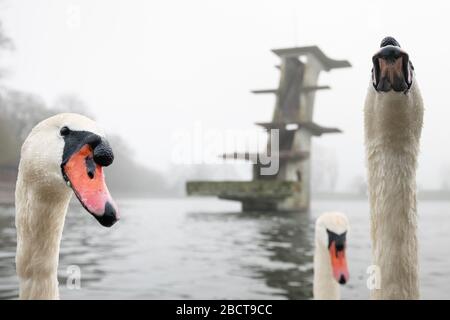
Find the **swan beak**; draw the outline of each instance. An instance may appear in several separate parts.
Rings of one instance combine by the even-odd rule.
[[[392,90],[396,92],[407,92],[411,85],[412,79],[412,68],[408,54],[399,47],[390,45],[384,47],[373,56],[373,85],[377,91],[388,92]]]
[[[119,214],[117,206],[112,198],[106,185],[102,166],[94,161],[94,151],[91,145],[85,144],[80,150],[72,154],[66,163],[62,167],[63,174],[64,178],[73,191],[84,208],[90,213],[105,227],[109,227],[119,220]]]
[[[330,254],[333,275],[336,280],[339,284],[345,284],[349,279],[349,274],[347,266],[346,258],[345,253],[345,246],[342,247],[338,246],[337,248],[335,240],[333,241],[330,246],[329,250]]]

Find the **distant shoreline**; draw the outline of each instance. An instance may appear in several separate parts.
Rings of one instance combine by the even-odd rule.
[[[339,201],[360,200],[368,200],[368,196],[364,194],[346,193],[317,193],[312,195],[313,200],[335,200]],[[417,195],[418,201],[450,201],[450,191],[432,190],[424,190],[422,191],[418,191]]]
[[[312,200],[337,201],[368,201],[368,197],[362,194],[346,193],[318,193],[312,195]],[[156,195],[134,194],[135,195],[127,194],[119,194],[114,197],[118,200],[121,199],[179,199],[200,198],[198,197],[191,197],[176,195]],[[423,191],[418,193],[418,201],[450,201],[450,192],[434,191]],[[7,188],[0,182],[0,206],[9,206],[14,205],[14,190]]]

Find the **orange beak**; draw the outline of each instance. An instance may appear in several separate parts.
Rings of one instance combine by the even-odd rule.
[[[349,274],[347,266],[346,258],[345,253],[345,247],[339,250],[337,250],[335,241],[332,241],[329,249],[331,260],[333,275],[337,282],[341,284],[345,284],[349,279]]]
[[[119,213],[116,205],[110,194],[105,182],[103,171],[103,167],[94,162],[94,153],[92,147],[86,144],[78,151],[71,155],[68,161],[62,167],[64,177],[85,209],[89,212],[104,226],[111,227],[119,218]]]

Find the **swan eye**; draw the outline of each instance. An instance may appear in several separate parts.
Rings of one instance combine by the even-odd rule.
[[[70,133],[70,129],[66,126],[65,126],[61,128],[60,133],[61,136],[66,136]]]

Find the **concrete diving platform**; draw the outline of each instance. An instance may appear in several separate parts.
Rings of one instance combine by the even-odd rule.
[[[223,199],[241,201],[243,211],[308,211],[310,204],[311,166],[312,138],[342,131],[338,128],[321,126],[314,121],[314,106],[316,93],[322,90],[328,90],[331,86],[319,84],[319,76],[321,72],[339,68],[346,68],[351,66],[348,61],[331,59],[317,46],[300,47],[275,49],[274,53],[279,56],[280,62],[277,68],[280,74],[278,87],[270,87],[251,91],[256,94],[273,94],[275,98],[275,105],[270,122],[258,122],[257,126],[263,127],[267,134],[266,150],[253,153],[249,150],[237,150],[232,153],[226,153],[218,156],[230,161],[237,159],[251,161],[252,165],[252,181],[219,181],[215,182],[195,181],[187,183],[187,194],[194,196],[215,196]],[[274,172],[266,170],[265,157],[270,155],[271,159],[278,159],[278,170]],[[271,129],[277,129],[279,134],[272,134]]]
[[[187,183],[186,188],[188,196],[215,196],[221,199],[238,201],[242,202],[242,211],[256,211],[261,210],[268,211],[272,210],[279,211],[303,211],[307,209],[295,206],[291,203],[296,198],[295,195],[300,193],[301,189],[301,183],[296,181],[255,180],[256,181],[192,181]],[[294,210],[288,209],[291,208],[297,208]]]

